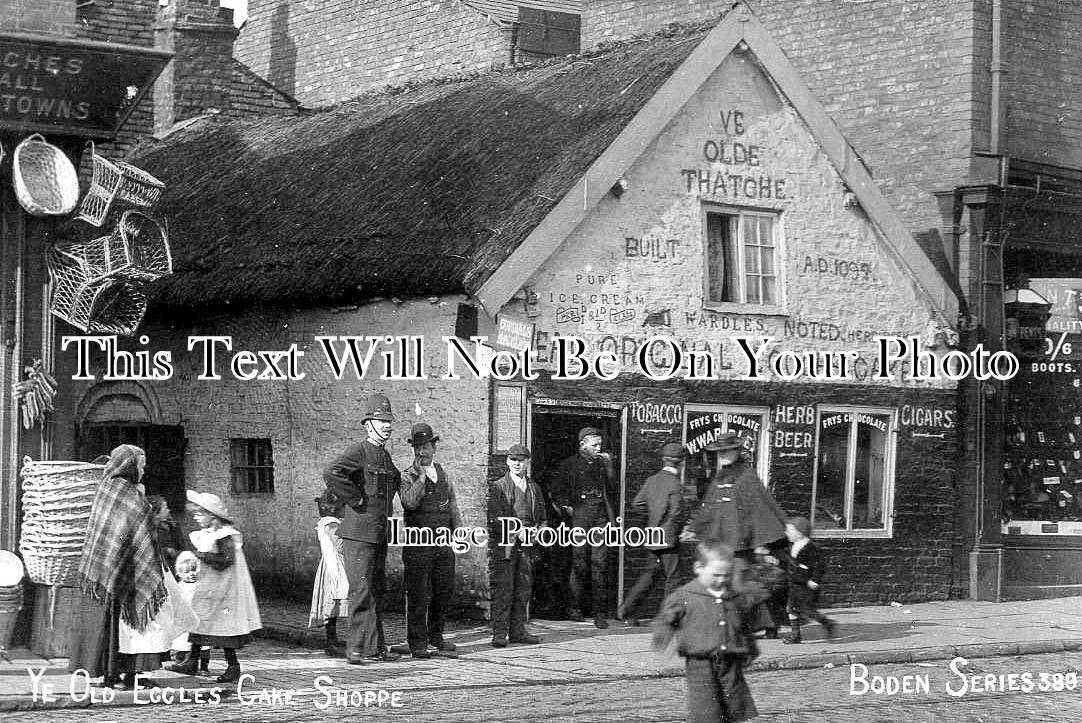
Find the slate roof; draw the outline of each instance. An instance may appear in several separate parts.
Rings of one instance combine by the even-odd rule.
[[[583,4],[581,0],[463,0],[464,4],[473,7],[479,11],[503,23],[513,23],[518,21],[518,7],[524,7],[532,9],[575,14],[581,14]]]
[[[381,296],[421,296],[474,291],[560,200],[708,32],[708,25],[669,30],[665,36],[608,47],[603,53],[553,61],[531,69],[499,72],[368,95],[329,110],[303,116],[273,116],[242,119],[210,118],[136,150],[132,161],[167,184],[158,212],[168,220],[175,274],[153,284],[152,307],[159,312],[263,306],[307,306],[352,303]]]

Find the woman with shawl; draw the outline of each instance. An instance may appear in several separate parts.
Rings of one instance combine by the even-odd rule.
[[[120,621],[137,631],[144,631],[158,613],[167,596],[153,513],[140,483],[146,463],[144,450],[126,443],[113,450],[106,465],[91,509],[86,540],[79,565],[79,578],[82,595],[77,599],[69,646],[69,671],[85,670],[90,677],[104,676],[102,685],[123,689],[134,687],[135,673],[161,668],[160,654],[126,654],[119,652]]]

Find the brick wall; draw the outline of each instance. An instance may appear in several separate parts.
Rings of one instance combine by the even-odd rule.
[[[482,14],[455,0],[404,0],[386,1],[324,0],[297,3],[284,0],[250,0],[248,22],[235,43],[236,57],[265,79],[310,107],[333,104],[380,86],[485,69],[510,60],[509,39]]]
[[[233,66],[232,92],[228,114],[233,117],[241,117],[257,114],[292,114],[297,112],[298,103],[257,75],[239,61],[234,61]]]
[[[1082,3],[1054,0],[1032,0],[1022,3],[1003,2],[1005,36],[1003,46],[1005,67],[1004,90],[1006,104],[1005,139],[1006,152],[1013,157],[1055,165],[1082,168]]]
[[[140,383],[161,411],[154,423],[182,426],[188,442],[185,460],[185,487],[220,494],[237,516],[238,528],[244,533],[247,558],[260,591],[308,598],[320,553],[313,529],[318,516],[313,500],[323,487],[322,470],[337,455],[364,433],[358,414],[367,396],[379,392],[389,395],[396,418],[390,451],[399,469],[413,462],[407,439],[411,423],[422,420],[431,423],[441,437],[437,458],[451,475],[466,525],[485,525],[487,500],[488,382],[474,380],[438,381],[445,371],[441,336],[453,334],[459,298],[447,297],[439,301],[376,302],[351,311],[249,312],[173,327],[147,325],[140,331],[149,337],[145,345],[124,339],[130,349],[170,352],[176,371],[169,380]],[[350,374],[336,381],[314,337],[349,334],[426,335],[429,381],[379,381],[381,370],[368,373],[370,378],[359,382]],[[230,378],[227,353],[222,352],[223,381],[197,380],[202,362],[198,350],[187,350],[188,335],[231,335],[234,351],[286,349],[294,341],[305,354],[298,367],[306,376],[298,381],[241,381]],[[229,438],[270,438],[274,453],[274,495],[234,494],[230,486]],[[488,596],[487,551],[475,550],[457,557],[457,593],[461,605],[483,607]],[[400,591],[402,568],[399,551],[393,548],[387,565],[392,590]],[[101,416],[82,402],[93,385],[84,381],[76,391],[75,409]],[[75,358],[74,349],[60,355],[61,374],[71,375]],[[107,382],[99,386],[129,400],[134,396],[122,386]],[[95,376],[101,377],[100,353],[95,352]],[[377,353],[373,365],[383,364]]]
[[[582,48],[594,47],[604,42],[620,40],[638,35],[654,33],[668,23],[691,23],[718,18],[733,5],[732,0],[591,0],[583,4],[582,37]]]
[[[0,32],[44,33],[45,34],[71,36],[76,34],[75,2],[67,0],[4,0],[0,5]]]

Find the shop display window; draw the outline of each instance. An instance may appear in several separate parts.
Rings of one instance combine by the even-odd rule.
[[[813,493],[813,524],[817,533],[827,536],[889,536],[893,494],[896,414],[891,410],[857,407],[824,407],[818,411],[816,458]]]
[[[766,442],[768,438],[769,408],[748,406],[689,404],[684,407],[684,444],[690,455],[684,471],[686,492],[699,498],[713,473],[713,469],[708,469],[704,456],[701,452],[702,448],[723,433],[733,431],[745,439],[745,451],[754,461],[757,473],[764,484],[768,486],[768,455],[766,451]]]

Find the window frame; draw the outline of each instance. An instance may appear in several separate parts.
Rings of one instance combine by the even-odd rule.
[[[228,441],[229,447],[230,485],[231,493],[235,496],[249,495],[254,496],[272,496],[276,493],[275,482],[274,446],[271,437],[230,437]],[[249,464],[247,461],[253,444],[265,443],[269,463],[265,465]],[[262,487],[262,480],[259,474],[264,470],[269,476],[268,485],[270,489],[259,489],[253,488],[248,484],[250,480],[249,473],[255,473],[257,487]],[[243,457],[244,463],[238,465],[238,457]],[[242,476],[244,480],[243,486],[241,482]]]
[[[896,465],[899,433],[897,408],[856,405],[831,404],[827,405],[816,405],[816,427],[810,517],[816,536],[822,538],[844,538],[893,539],[894,500],[896,485]],[[883,528],[832,529],[816,527],[816,519],[822,424],[823,415],[832,413],[882,415],[888,418],[887,444],[884,457],[883,514]],[[845,508],[844,515],[848,525],[852,524],[856,470],[856,458],[858,425],[855,418],[850,419],[847,440],[845,495]]]
[[[760,442],[756,449],[755,469],[764,488],[771,489],[769,479],[771,451],[770,443],[771,407],[766,405],[749,405],[718,403],[685,403],[684,408],[681,435],[681,443],[686,445],[688,440],[687,429],[687,421],[689,413],[722,413],[730,415],[762,416],[762,429],[760,433]],[[686,484],[686,466],[681,472],[682,484]],[[709,470],[709,477],[713,476],[715,470]],[[724,428],[729,431],[729,425],[727,421]]]
[[[787,279],[785,273],[785,242],[784,215],[781,209],[737,206],[721,204],[702,203],[701,227],[703,242],[703,255],[702,302],[703,308],[719,312],[787,316]],[[776,303],[770,304],[714,300],[710,298],[710,285],[711,279],[709,259],[710,240],[709,231],[709,218],[712,215],[736,218],[734,247],[737,257],[735,264],[740,271],[738,275],[740,298],[747,299],[747,273],[745,262],[745,252],[742,234],[745,219],[767,217],[773,220],[774,274],[776,281]]]

